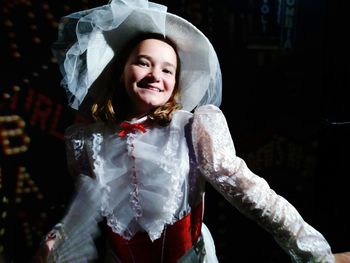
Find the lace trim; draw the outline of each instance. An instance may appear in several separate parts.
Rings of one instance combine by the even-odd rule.
[[[312,262],[333,263],[334,259],[329,245],[321,233],[320,233],[305,222],[296,209],[286,200],[275,193],[264,179],[256,175],[250,171],[243,160],[236,156],[234,147],[228,127],[224,116],[218,108],[211,105],[199,107],[194,116],[194,127],[192,131],[195,149],[200,169],[203,174],[207,179],[227,200],[244,214],[255,221],[274,236],[276,240],[289,254],[294,262]]]
[[[94,165],[94,171],[100,183],[102,184],[101,207],[100,211],[107,219],[108,224],[112,230],[129,240],[138,230],[142,229],[148,232],[150,238],[154,240],[160,237],[165,225],[170,224],[176,221],[175,215],[183,196],[182,189],[182,185],[185,181],[189,168],[182,163],[188,164],[188,159],[180,159],[188,156],[184,134],[183,124],[177,125],[159,129],[159,128],[150,129],[147,133],[128,133],[125,138],[120,138],[112,131],[106,130],[105,132],[93,133],[92,146],[92,157]],[[143,185],[143,181],[150,175],[139,173],[145,169],[138,166],[136,150],[140,151],[137,145],[143,145],[142,136],[150,136],[154,132],[159,132],[163,137],[165,144],[161,145],[162,152],[154,152],[155,149],[159,150],[159,147],[148,146],[147,151],[150,151],[150,163],[146,164],[149,169],[155,168],[157,172],[151,185]],[[146,209],[142,204],[145,198],[156,198],[160,194],[156,189],[163,189],[164,193],[156,207],[149,207]],[[114,185],[115,183],[117,187],[124,183],[128,188],[119,189],[122,193],[116,192]],[[127,205],[124,194],[129,188],[129,208]],[[177,122],[188,122],[187,118],[178,117]],[[117,155],[110,154],[112,149],[116,149]],[[115,170],[117,174],[112,174],[108,169]],[[131,216],[124,208],[133,211]],[[106,151],[110,155],[106,160]],[[123,209],[122,214],[118,214],[121,208]],[[183,167],[177,167],[181,162]],[[140,165],[146,165],[142,161]],[[106,164],[110,168],[105,168]],[[159,176],[160,180],[155,177]],[[118,200],[117,204],[114,200]],[[147,211],[147,215],[143,214]],[[110,163],[113,163],[112,168]]]
[[[134,149],[134,145],[133,140],[134,142],[135,138],[134,134],[128,134],[127,143],[129,156],[131,157],[131,163],[132,161],[131,170],[132,170],[131,175],[131,184],[133,189],[131,193],[130,194],[130,199],[136,220],[142,216],[142,209],[140,204],[139,195],[139,184],[138,175],[135,162]]]

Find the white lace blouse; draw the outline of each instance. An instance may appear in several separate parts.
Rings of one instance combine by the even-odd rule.
[[[119,126],[108,127],[99,122],[85,126],[73,126],[66,130],[67,153],[68,163],[71,170],[81,176],[77,194],[63,222],[65,235],[71,238],[71,245],[83,235],[85,244],[96,235],[96,228],[92,227],[102,216],[106,217],[108,225],[117,233],[129,240],[137,231],[146,231],[152,240],[159,238],[166,224],[171,224],[186,215],[203,197],[205,180],[213,185],[231,204],[271,233],[281,247],[290,255],[293,262],[314,262],[333,263],[334,259],[329,245],[321,234],[305,222],[294,207],[270,188],[266,181],[249,170],[244,161],[236,156],[234,145],[224,115],[216,106],[208,105],[197,108],[193,114],[179,109],[174,115],[170,125],[165,127],[155,126],[146,126],[146,133],[136,130],[123,137],[118,136]],[[137,123],[143,123],[149,120],[145,117],[137,120]],[[62,244],[57,246],[68,246]]]

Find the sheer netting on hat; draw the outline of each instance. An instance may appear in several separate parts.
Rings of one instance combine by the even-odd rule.
[[[139,33],[153,32],[160,33],[169,38],[176,44],[181,62],[181,68],[179,84],[181,95],[180,102],[185,110],[193,110],[196,106],[208,104],[220,105],[221,101],[222,80],[220,67],[216,52],[207,37],[191,23],[176,15],[167,12],[166,6],[142,0],[112,0],[106,5],[91,9],[70,14],[61,19],[59,27],[58,39],[52,46],[53,53],[57,60],[63,77],[61,84],[67,91],[69,105],[75,109],[79,108],[92,85],[108,64],[118,53],[124,44]],[[100,85],[99,89],[106,89],[109,85]]]

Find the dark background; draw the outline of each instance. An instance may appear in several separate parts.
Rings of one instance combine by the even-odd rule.
[[[252,171],[265,178],[273,189],[292,203],[309,223],[321,232],[329,242],[334,252],[350,250],[349,203],[348,185],[350,173],[350,109],[346,92],[350,85],[350,74],[348,28],[348,1],[314,0],[197,0],[157,1],[168,6],[168,10],[189,20],[204,32],[212,42],[218,54],[223,74],[223,101],[221,107],[225,114],[235,143],[237,154],[245,160]],[[38,246],[42,237],[63,215],[73,187],[66,169],[64,147],[62,137],[64,129],[76,120],[77,116],[67,107],[65,93],[59,85],[61,78],[57,65],[51,55],[50,46],[57,36],[57,23],[60,17],[69,13],[107,3],[107,1],[3,0],[0,4],[0,63],[1,67],[0,88],[0,191],[1,204],[0,227],[0,251],[4,262],[29,262]],[[269,263],[291,262],[287,256],[268,233],[242,215],[208,185],[206,203],[205,220],[215,239],[217,252],[220,262],[254,262]]]

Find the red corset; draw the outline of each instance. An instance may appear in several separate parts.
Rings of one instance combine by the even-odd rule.
[[[126,240],[116,233],[112,232],[111,228],[108,228],[108,235],[111,247],[114,252],[123,263],[159,263],[163,262],[170,263],[176,263],[184,253],[191,249],[198,239],[201,233],[202,213],[202,202],[195,209],[183,218],[172,225],[168,225],[162,234],[160,238],[152,242],[146,232],[140,232],[134,235],[130,240]]]

